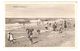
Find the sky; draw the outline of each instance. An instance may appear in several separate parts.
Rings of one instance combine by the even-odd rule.
[[[47,17],[57,18],[62,17],[71,18],[75,16],[75,5],[73,4],[8,4],[4,5],[6,6],[6,18],[32,18],[35,17],[33,18],[38,17],[44,18]]]

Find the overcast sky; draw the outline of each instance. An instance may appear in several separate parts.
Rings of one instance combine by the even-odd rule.
[[[43,17],[41,18],[46,17],[74,17],[75,13],[75,5],[71,4],[6,4],[6,18],[21,18],[34,17]]]

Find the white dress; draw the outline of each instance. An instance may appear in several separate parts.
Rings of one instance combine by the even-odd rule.
[[[13,36],[14,35],[10,34],[10,40],[13,40]]]

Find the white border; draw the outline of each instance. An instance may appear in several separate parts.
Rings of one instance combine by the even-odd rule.
[[[6,4],[75,4],[76,1],[31,1],[25,2],[27,1],[23,2],[25,1],[18,1],[20,2],[16,1],[12,1],[14,2],[9,1],[5,1]]]
[[[32,48],[31,47],[17,47],[16,48],[14,47],[14,48],[5,48],[5,45],[4,44],[5,44],[5,40],[4,39],[5,38],[5,6],[4,5],[5,5],[5,2],[3,0],[0,0],[0,49],[1,51],[15,51],[16,50],[16,51],[22,51],[23,50],[23,51],[60,51],[61,50],[61,51],[80,51],[80,48],[79,47],[80,47],[80,2],[78,1],[77,8],[76,9],[77,9],[77,12],[76,15],[77,17],[76,17],[76,31],[75,31],[76,33],[75,34],[76,34],[76,43],[77,43],[76,47],[57,47],[57,48],[56,47],[42,47],[42,48],[41,47],[36,47],[36,48],[35,47],[32,47]],[[17,0],[8,0],[8,1],[17,1]],[[55,0],[55,1],[60,1],[60,0]],[[48,0],[48,1],[51,1],[51,0]],[[70,0],[70,1],[73,1],[73,0]],[[24,0],[21,0],[24,1]],[[42,0],[39,0],[42,1]],[[64,0],[61,1],[64,1]],[[66,0],[69,1],[69,0]],[[32,1],[34,1],[32,0]],[[74,1],[76,1],[74,0]],[[6,1],[7,1],[7,0]],[[31,1],[31,0],[30,0]]]

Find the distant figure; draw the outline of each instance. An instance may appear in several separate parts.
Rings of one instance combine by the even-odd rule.
[[[10,41],[10,43],[14,43],[14,39],[15,41],[13,34],[11,32],[7,33],[9,34],[8,41]]]
[[[65,20],[64,23],[64,28],[67,28],[67,24]]]
[[[45,29],[48,30],[48,22],[45,26]]]
[[[56,31],[57,25],[57,23],[55,22],[52,27],[53,27],[53,31]]]
[[[40,30],[39,29],[37,30],[38,34],[40,34]]]
[[[33,43],[33,35],[32,37],[34,29],[26,29],[27,32],[28,30],[28,38],[31,42],[32,45]]]
[[[62,29],[63,30],[61,25],[59,28],[59,33],[62,33]]]

